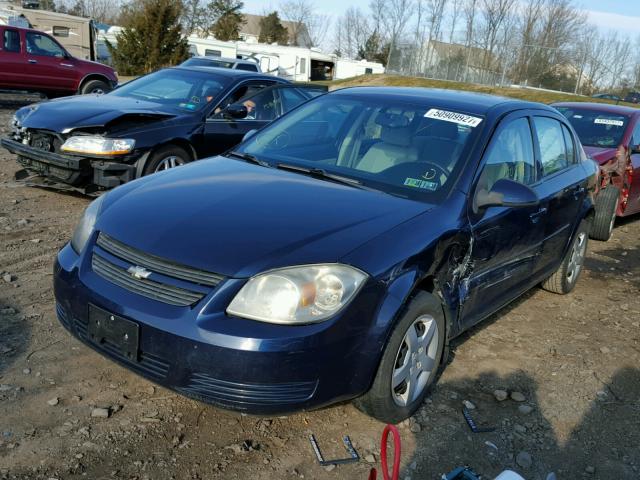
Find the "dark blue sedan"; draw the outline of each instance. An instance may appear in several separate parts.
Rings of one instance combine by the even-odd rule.
[[[94,201],[87,209],[70,242],[59,253],[55,267],[55,293],[59,320],[71,333],[92,348],[149,379],[191,397],[242,412],[270,415],[309,409],[351,399],[366,413],[386,422],[399,422],[418,409],[444,360],[451,339],[537,285],[560,294],[571,292],[580,276],[587,245],[597,167],[585,154],[565,116],[544,105],[489,96],[434,90],[381,88],[355,88],[336,91],[303,104],[222,156],[146,177],[122,186]]]

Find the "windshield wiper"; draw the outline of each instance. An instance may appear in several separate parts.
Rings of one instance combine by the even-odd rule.
[[[230,151],[225,155],[233,157],[239,158],[247,162],[259,165],[267,168],[271,168],[271,165],[269,163],[259,159],[253,155],[241,152],[235,151]]]
[[[318,168],[310,168],[294,165],[279,163],[276,168],[291,171],[307,175],[317,178],[323,179],[366,190],[375,191],[375,189],[364,186],[361,181],[351,178],[327,172],[325,170]]]

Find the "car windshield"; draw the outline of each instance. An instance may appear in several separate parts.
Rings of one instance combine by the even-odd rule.
[[[158,103],[166,106],[182,110],[195,111],[202,109],[207,105],[216,100],[229,82],[226,77],[210,72],[200,72],[183,69],[167,69],[139,78],[120,87],[109,94],[114,96],[127,97]]]
[[[558,110],[569,120],[580,139],[581,143],[585,146],[606,148],[607,147],[617,147],[621,142],[629,119],[626,115],[611,113],[595,109],[575,109],[568,107],[557,107]]]
[[[326,178],[339,176],[359,186],[371,188],[402,197],[434,203],[443,199],[454,183],[464,165],[463,159],[481,129],[482,117],[431,105],[424,101],[401,102],[394,98],[368,98],[341,93],[319,97],[291,112],[253,136],[236,150],[276,168],[294,167]]]

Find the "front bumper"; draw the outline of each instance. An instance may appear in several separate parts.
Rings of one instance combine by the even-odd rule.
[[[17,162],[28,171],[53,180],[76,187],[93,185],[99,189],[111,188],[134,179],[136,175],[136,165],[125,163],[121,161],[108,161],[100,159],[81,157],[50,152],[36,148],[8,138],[0,139],[0,145],[12,153],[18,155]]]
[[[218,301],[210,296],[234,295],[244,281],[231,280],[193,307],[176,307],[138,296],[106,281],[91,271],[90,261],[77,254],[67,245],[59,254],[54,271],[54,285],[57,315],[61,324],[73,335],[91,348],[151,381],[189,397],[225,408],[251,414],[272,415],[312,409],[359,396],[369,388],[379,361],[382,331],[371,326],[376,309],[371,292],[362,291],[365,300],[354,308],[349,307],[329,323],[295,327],[287,327],[228,317],[218,307],[210,308]],[[87,334],[89,304],[136,322],[140,327],[139,361],[132,361],[107,344],[96,345]]]

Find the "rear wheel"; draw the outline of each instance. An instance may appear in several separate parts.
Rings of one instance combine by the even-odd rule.
[[[81,89],[81,94],[102,94],[107,93],[112,90],[109,85],[105,81],[99,80],[90,80],[83,85]]]
[[[588,243],[589,227],[587,221],[583,220],[580,224],[575,234],[570,247],[557,271],[541,285],[544,289],[557,294],[565,294],[569,293],[573,290],[582,271]]]
[[[371,389],[364,395],[355,401],[355,405],[363,412],[385,423],[397,423],[409,417],[420,407],[430,387],[437,377],[443,353],[445,337],[445,320],[440,302],[435,296],[421,291],[409,304],[406,311],[395,327],[383,355]]]
[[[162,147],[152,154],[144,169],[143,176],[177,167],[185,164],[191,161],[189,154],[183,149],[174,145],[169,145]]]
[[[609,185],[599,193],[596,199],[595,212],[593,223],[591,227],[590,237],[596,240],[607,241],[611,236],[616,218],[616,214],[620,193],[617,187]]]

